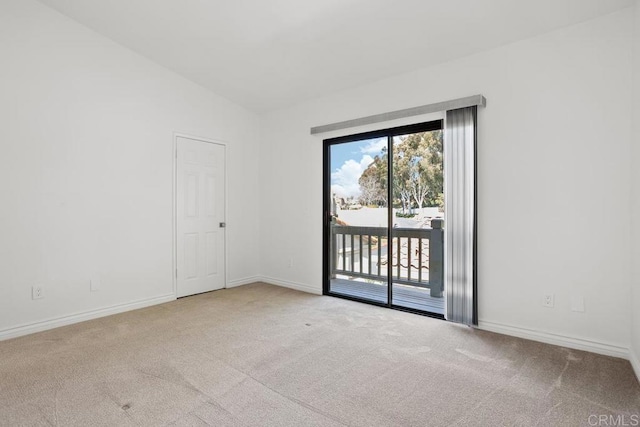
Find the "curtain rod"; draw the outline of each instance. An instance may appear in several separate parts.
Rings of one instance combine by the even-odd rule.
[[[320,126],[312,127],[310,131],[311,135],[313,135],[354,127],[372,124],[409,117],[426,114],[475,106],[486,107],[486,98],[481,95],[475,95],[467,97],[415,107],[384,113],[359,118]]]

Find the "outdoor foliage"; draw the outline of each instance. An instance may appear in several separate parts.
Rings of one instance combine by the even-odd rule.
[[[393,205],[400,205],[405,213],[413,207],[437,206],[443,207],[443,150],[442,131],[432,131],[402,136],[394,138],[393,155]],[[387,206],[387,173],[388,154],[387,149],[383,148],[382,154],[375,157],[373,161],[362,174],[359,180],[361,195],[361,203],[367,205],[375,204]]]
[[[396,217],[403,218],[413,218],[418,214],[410,213],[406,213],[396,212],[395,215]]]
[[[387,160],[388,156],[385,147],[381,156],[376,156],[373,161],[361,175],[358,182],[360,186],[361,193],[360,198],[362,204],[367,205],[376,204],[382,206],[387,206],[387,177],[388,173]]]

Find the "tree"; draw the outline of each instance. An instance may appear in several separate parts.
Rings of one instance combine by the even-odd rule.
[[[405,186],[418,208],[425,206],[442,206],[443,180],[442,131],[431,131],[400,137],[394,146],[394,151],[401,159],[394,162],[394,178],[406,183]]]
[[[377,204],[383,206],[387,206],[387,172],[386,149],[384,149],[381,156],[376,156],[373,161],[362,174],[359,179],[359,183],[361,192],[361,202],[365,205]]]
[[[393,155],[393,179],[392,204],[401,206],[404,213],[411,210],[414,205],[419,208],[426,206],[443,206],[443,170],[442,166],[443,156],[442,131],[429,131],[394,138]],[[373,161],[362,174],[359,180],[361,192],[361,202],[366,205],[375,203],[387,205],[387,196],[388,152],[384,147],[380,156],[376,156]]]
[[[411,174],[412,170],[411,165],[411,156],[406,150],[406,146],[402,142],[394,144],[393,150],[393,195],[395,200],[399,200],[401,204],[403,214],[411,209],[411,201],[412,189]]]
[[[359,179],[360,191],[361,192],[360,199],[360,203],[366,206],[371,205],[378,200],[378,196],[379,190],[380,185],[377,180],[374,169],[367,168],[363,173]]]

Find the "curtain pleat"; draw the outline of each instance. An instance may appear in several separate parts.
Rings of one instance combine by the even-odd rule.
[[[445,195],[445,277],[446,319],[451,321],[468,325],[477,325],[476,280],[475,276],[476,236],[476,186],[475,182],[476,150],[476,136],[477,106],[446,111],[444,143]]]

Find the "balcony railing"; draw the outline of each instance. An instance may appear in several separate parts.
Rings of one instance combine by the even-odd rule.
[[[331,278],[335,278],[339,275],[386,282],[388,275],[388,266],[391,262],[391,283],[428,288],[432,297],[443,297],[443,261],[444,257],[443,238],[443,221],[439,219],[432,219],[430,228],[392,228],[391,233],[391,251],[389,251],[388,236],[388,229],[384,227],[351,226],[331,224],[331,249],[333,255],[331,261]]]

